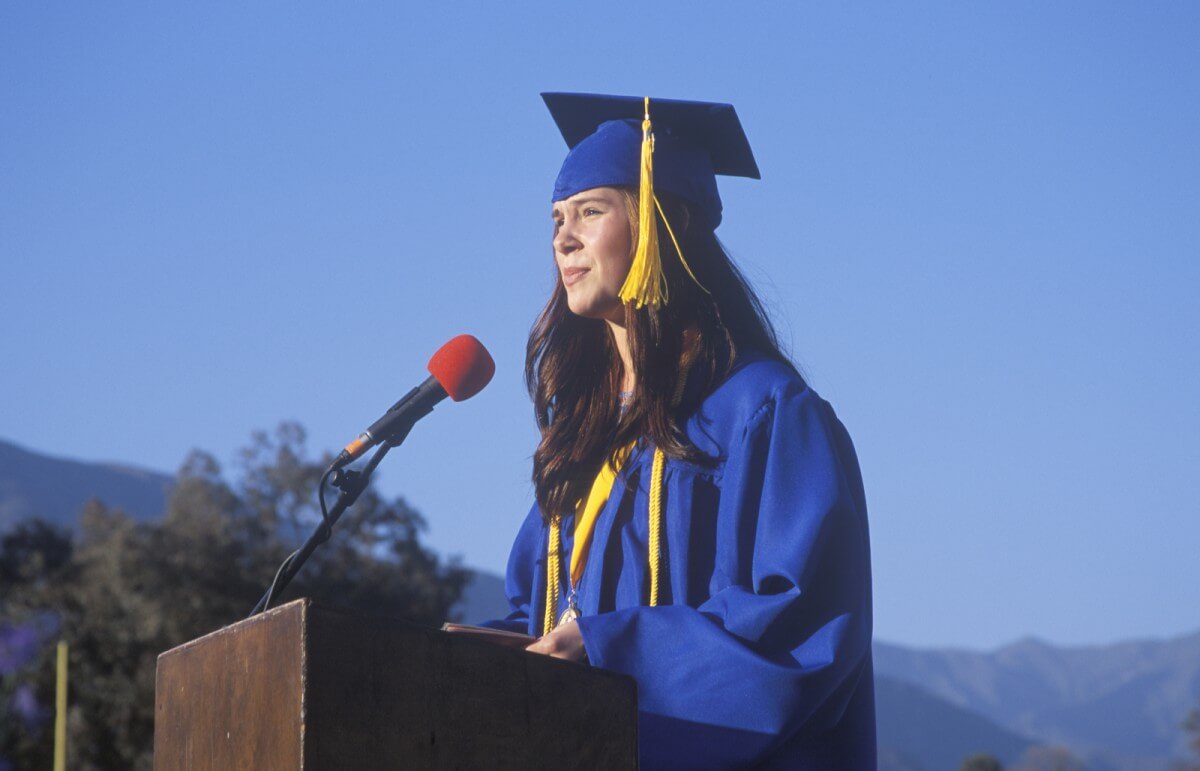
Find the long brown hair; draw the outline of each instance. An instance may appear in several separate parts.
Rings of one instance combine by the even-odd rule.
[[[604,461],[638,438],[645,435],[669,457],[705,463],[708,459],[688,441],[681,423],[729,373],[739,352],[751,350],[789,364],[764,308],[711,229],[695,224],[684,202],[662,194],[659,200],[701,289],[687,274],[660,217],[659,242],[670,301],[655,310],[625,305],[625,322],[636,379],[634,399],[623,416],[618,403],[623,371],[610,328],[604,320],[579,317],[569,310],[565,288],[557,271],[553,293],[532,328],[527,345],[525,375],[542,438],[534,456],[533,479],[537,501],[545,519],[566,515],[586,493]],[[636,244],[637,192],[620,187]],[[685,376],[690,386],[678,406],[672,402]]]

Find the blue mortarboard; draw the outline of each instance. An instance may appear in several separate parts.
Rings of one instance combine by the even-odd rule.
[[[733,105],[727,104],[661,99],[649,100],[654,137],[653,162],[654,188],[677,196],[697,207],[704,223],[713,229],[720,223],[722,207],[714,175],[760,178],[760,173]],[[639,186],[645,100],[641,97],[564,93],[542,93],[543,98],[570,149],[555,183],[552,201],[560,201],[581,191],[602,186]]]

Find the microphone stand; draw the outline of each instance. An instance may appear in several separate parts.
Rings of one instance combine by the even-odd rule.
[[[265,611],[298,572],[317,547],[329,540],[332,533],[332,527],[368,486],[371,475],[388,451],[402,443],[420,416],[416,416],[379,446],[361,471],[330,467],[321,478],[318,495],[332,472],[332,484],[341,490],[338,498],[328,515],[316,528],[301,547],[287,558],[280,567],[275,579],[250,613],[248,618]]]

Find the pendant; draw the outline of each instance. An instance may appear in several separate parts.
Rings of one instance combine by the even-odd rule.
[[[557,625],[560,626],[567,623],[575,621],[582,616],[576,602],[576,593],[573,586],[568,597],[567,608],[563,611],[558,620]]]

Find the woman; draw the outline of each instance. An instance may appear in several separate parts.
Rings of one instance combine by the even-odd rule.
[[[754,160],[731,105],[548,93],[544,98],[570,147],[553,195],[555,290],[529,336],[526,373],[542,437],[534,458],[535,505],[520,530],[510,556],[506,586],[513,613],[494,625],[541,637],[529,650],[629,674],[638,682],[640,755],[643,768],[875,768],[869,549],[864,494],[851,440],[827,403],[810,389],[780,351],[760,305],[712,233],[722,218],[715,173],[759,177]]]

